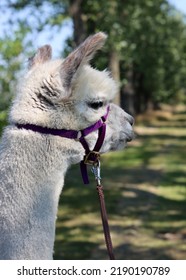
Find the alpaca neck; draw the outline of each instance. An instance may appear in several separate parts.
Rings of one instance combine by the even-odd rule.
[[[66,171],[70,164],[80,160],[82,149],[79,143],[74,143],[74,140],[62,139],[58,137],[47,135],[41,135],[34,132],[9,128],[5,133],[3,137],[2,149],[0,152],[1,158],[0,165],[4,166],[0,170],[10,170],[11,177],[7,179],[6,171],[1,171],[2,182],[4,182],[2,186],[2,195],[9,198],[10,202],[6,201],[1,208],[2,218],[4,222],[1,229],[2,237],[0,243],[0,257],[3,259],[50,259],[52,258],[55,235],[55,223],[57,212],[59,198],[63,185],[64,178]],[[7,154],[9,155],[9,160],[5,159]]]

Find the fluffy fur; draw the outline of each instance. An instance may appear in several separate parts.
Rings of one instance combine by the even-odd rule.
[[[0,147],[0,259],[52,259],[55,236],[55,224],[59,198],[63,185],[65,173],[70,165],[80,162],[84,155],[84,150],[79,142],[55,136],[42,134],[22,129],[18,129],[15,124],[33,124],[52,128],[80,130],[97,121],[106,111],[106,107],[113,98],[117,90],[117,85],[106,71],[101,72],[90,67],[88,63],[98,49],[102,47],[106,38],[105,34],[100,32],[90,37],[64,60],[51,60],[51,47],[47,45],[42,47],[29,61],[29,71],[19,85],[17,94],[10,110],[10,123],[4,131]],[[107,130],[102,152],[123,148],[133,136],[132,126],[133,118],[116,105],[112,104],[107,123]],[[95,143],[97,132],[88,135],[87,140],[91,146]],[[97,101],[103,102],[103,106],[98,109],[92,109],[90,104]]]

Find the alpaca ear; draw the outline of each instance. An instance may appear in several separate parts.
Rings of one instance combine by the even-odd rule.
[[[28,68],[30,69],[34,66],[38,64],[41,64],[51,59],[52,57],[52,49],[50,45],[45,45],[41,47],[37,50],[37,51],[35,55],[34,55],[27,60],[29,61]]]
[[[96,34],[88,37],[80,46],[71,53],[68,56],[63,62],[61,65],[60,70],[60,74],[63,84],[63,86],[67,89],[69,89],[71,84],[72,80],[77,72],[82,66],[86,64],[92,59],[95,54],[97,50],[101,49],[107,37],[106,33],[100,32]]]

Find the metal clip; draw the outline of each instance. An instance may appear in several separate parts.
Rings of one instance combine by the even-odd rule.
[[[98,186],[102,185],[101,184],[101,174],[100,176],[101,170],[100,166],[100,162],[98,159],[97,163],[92,166],[91,170],[95,177],[95,179],[97,183]]]
[[[85,155],[84,159],[84,163],[89,165],[93,165],[97,164],[98,160],[99,162],[100,156],[99,152],[94,151],[90,151],[87,155]]]

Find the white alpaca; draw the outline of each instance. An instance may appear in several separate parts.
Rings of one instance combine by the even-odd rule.
[[[40,48],[30,60],[29,65],[29,70],[24,79],[20,84],[17,94],[10,111],[10,123],[4,131],[0,147],[0,259],[52,259],[55,236],[55,226],[59,197],[63,186],[65,173],[71,164],[78,163],[82,160],[85,152],[80,142],[76,140],[39,132],[18,127],[21,124],[31,124],[48,128],[75,130],[81,130],[96,122],[105,114],[108,104],[110,104],[110,111],[108,116],[106,136],[102,147],[101,152],[123,148],[133,136],[132,126],[133,118],[115,105],[110,103],[117,90],[116,84],[107,71],[101,72],[90,67],[88,63],[98,49],[102,47],[106,38],[105,34],[100,32],[90,37],[64,60],[51,60],[51,47],[47,45]],[[89,134],[86,139],[92,149],[98,136],[96,131]]]

